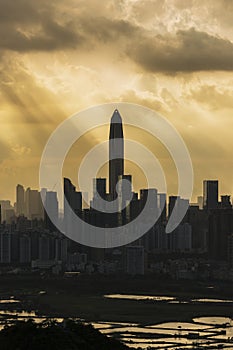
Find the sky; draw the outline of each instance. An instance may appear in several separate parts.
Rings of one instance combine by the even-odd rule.
[[[221,194],[233,194],[232,130],[233,126],[233,0],[225,0],[88,0],[33,1],[27,0],[0,0],[0,118],[1,122],[0,155],[0,199],[15,199],[15,187],[19,182],[26,187],[38,188],[38,177],[41,154],[50,135],[59,124],[71,115],[92,106],[113,101],[134,103],[149,107],[168,119],[183,137],[191,156],[194,170],[194,184],[193,199],[202,193],[202,179],[219,179]],[[86,135],[83,142],[65,163],[64,176],[70,176],[75,183],[75,157],[79,158],[93,143],[93,135]],[[168,178],[169,194],[175,194],[176,189],[174,169],[166,152],[158,154]],[[108,129],[100,133],[97,129],[94,140],[100,140],[107,137]],[[133,165],[128,164],[128,172],[137,173]],[[142,142],[146,145],[148,139],[141,134]],[[127,135],[134,137],[134,133],[129,131]],[[140,188],[140,180],[135,186]]]

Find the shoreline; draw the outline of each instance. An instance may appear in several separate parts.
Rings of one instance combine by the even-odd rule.
[[[80,318],[88,322],[119,322],[134,323],[145,325],[158,324],[162,322],[192,322],[193,318],[210,316],[223,317],[233,317],[233,304],[221,302],[217,303],[195,302],[190,300],[197,298],[224,299],[230,300],[229,295],[230,290],[225,288],[230,286],[225,283],[201,282],[195,286],[195,292],[192,293],[192,285],[184,281],[154,281],[147,278],[138,277],[129,279],[125,281],[121,279],[121,287],[119,284],[119,277],[107,276],[84,276],[76,278],[42,278],[38,276],[0,276],[0,297],[8,298],[13,295],[15,299],[20,300],[20,303],[25,310],[36,310],[38,315],[59,318]],[[141,300],[104,298],[105,294],[128,294],[146,296],[171,296],[176,297],[177,303],[170,303],[166,301]],[[222,293],[217,293],[223,285]],[[17,309],[17,305],[10,305]],[[179,303],[179,300],[186,303]],[[210,284],[213,288],[209,289]]]

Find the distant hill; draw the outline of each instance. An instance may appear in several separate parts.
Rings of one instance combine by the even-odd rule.
[[[59,323],[52,321],[47,321],[37,324],[30,320],[26,322],[21,321],[17,322],[13,325],[7,326],[2,330],[0,332],[0,346],[1,350],[82,350],[125,350],[129,349],[128,347],[117,340],[106,336],[102,334],[91,325],[85,325],[82,323],[71,320],[67,320],[63,323]]]

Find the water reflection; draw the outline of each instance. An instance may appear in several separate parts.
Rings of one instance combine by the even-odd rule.
[[[98,322],[97,327],[103,334],[116,337],[132,348],[150,349],[167,349],[171,350],[180,349],[213,349],[222,348],[224,343],[224,350],[233,349],[233,342],[230,341],[233,334],[232,319],[225,317],[202,317],[193,319],[193,322],[167,322],[143,327],[139,325],[109,323],[102,328]]]
[[[175,300],[175,297],[165,296],[160,296],[142,295],[135,295],[117,294],[113,294],[111,295],[104,295],[105,298],[118,299],[135,300],[139,301],[142,300],[146,300],[163,301],[168,301]]]
[[[0,329],[2,329],[6,323],[11,323],[15,322],[16,318],[18,320],[28,320],[30,319],[37,323],[39,323],[49,319],[52,319],[57,322],[62,322],[63,320],[63,318],[53,318],[46,316],[41,316],[37,315],[35,311],[15,310],[0,310]]]
[[[21,302],[19,300],[9,299],[0,299],[0,304],[13,304]]]
[[[0,313],[0,315],[6,316],[7,315],[17,316],[17,318],[32,318],[36,316],[36,313],[33,311],[27,312],[29,311],[20,311],[16,310],[12,311],[6,310],[1,310]]]
[[[193,323],[183,322],[166,322],[161,324],[151,325],[150,328],[171,329],[179,329],[180,326],[183,329],[193,330],[196,329],[205,329],[208,327],[205,325],[201,325]]]
[[[212,303],[233,303],[233,300],[217,299],[210,299],[206,298],[208,299],[192,299],[192,301],[197,302]]]
[[[227,317],[199,317],[192,320],[195,322],[202,323],[210,325],[210,324],[217,325],[231,324],[233,320]]]
[[[93,322],[92,325],[102,333],[109,336],[113,336],[121,340],[130,348],[155,349],[166,349],[170,350],[181,349],[194,349],[195,347],[201,349],[219,349],[224,343],[224,350],[233,349],[233,321],[227,317],[200,317],[192,319],[192,322],[164,322],[160,324],[154,324],[143,326],[139,324],[123,322]],[[44,315],[39,316],[35,310],[24,311],[20,300],[10,299],[0,300],[0,324],[0,330],[7,324],[14,323],[16,319],[23,320],[33,319],[36,323],[51,319],[61,323],[64,318],[52,318]],[[175,297],[166,296],[136,295],[112,294],[114,295],[105,295],[105,298],[123,299],[139,301],[150,300],[157,302],[163,301],[168,302],[181,301],[175,299]],[[15,310],[14,304],[17,304],[17,310]],[[198,298],[198,302],[203,300]],[[211,299],[202,299],[205,300],[213,300]]]
[[[167,296],[155,295],[157,296],[151,295],[138,295],[118,294],[111,294],[109,295],[104,295],[105,298],[118,299],[132,300],[141,301],[162,301],[174,304],[186,304],[191,302],[208,303],[232,303],[233,305],[233,300],[222,299],[204,298],[185,300],[181,300],[174,296]]]

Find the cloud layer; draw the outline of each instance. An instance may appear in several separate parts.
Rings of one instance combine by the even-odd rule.
[[[27,186],[38,187],[38,170],[41,153],[48,137],[58,124],[71,114],[95,104],[116,101],[137,103],[154,109],[169,119],[182,135],[189,149],[194,164],[195,178],[195,195],[201,193],[201,183],[204,178],[218,177],[222,184],[222,192],[233,193],[232,177],[233,79],[233,29],[232,20],[233,2],[229,0],[130,0],[109,1],[89,0],[50,0],[0,0],[0,110],[1,132],[0,183],[9,185],[1,187],[0,198],[12,197],[13,189],[19,181]],[[171,193],[175,194],[175,187],[171,181]],[[97,139],[101,139],[101,135],[97,135]],[[67,175],[73,170],[69,168]]]
[[[81,7],[80,11],[76,10],[75,15],[69,10],[54,2],[48,3],[42,0],[34,4],[28,0],[8,1],[0,0],[1,13],[0,18],[1,22],[0,31],[4,34],[0,36],[0,50],[10,50],[20,52],[28,52],[32,51],[45,52],[60,50],[78,50],[85,54],[94,54],[106,49],[114,47],[113,54],[124,55],[144,69],[153,72],[167,73],[205,71],[233,71],[233,44],[229,39],[192,28],[176,29],[172,32],[166,31],[158,32],[158,28],[146,28],[131,18],[122,18],[99,13],[96,3],[92,2],[93,8]],[[176,5],[181,7],[181,2]],[[156,3],[151,2],[151,6]]]
[[[145,69],[154,72],[179,72],[214,71],[218,70],[225,71],[233,71],[233,43],[227,40],[210,35],[206,33],[197,31],[193,28],[185,31],[178,31],[175,35],[159,36],[142,40],[137,46],[133,44],[133,48],[130,51],[129,56],[141,65]]]
[[[0,30],[1,34],[0,39],[0,49],[5,50],[9,50],[21,52],[38,51],[49,51],[63,49],[70,47],[76,47],[79,42],[81,42],[81,38],[78,34],[74,32],[70,23],[59,23],[55,18],[56,9],[55,4],[49,3],[43,0],[39,0],[38,2],[32,2],[28,0],[20,0],[16,1],[12,0],[7,1],[3,0],[0,0]]]

